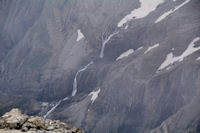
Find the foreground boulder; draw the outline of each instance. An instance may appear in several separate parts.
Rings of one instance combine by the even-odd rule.
[[[61,122],[57,120],[52,120],[46,119],[46,120],[41,117],[35,116],[29,116],[22,114],[20,110],[18,109],[12,109],[10,112],[6,113],[1,117],[0,118],[0,133],[21,133],[25,132],[30,133],[84,133],[84,131],[78,128],[69,126],[65,123]]]

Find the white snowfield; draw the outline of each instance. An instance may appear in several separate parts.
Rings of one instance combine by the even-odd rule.
[[[189,45],[185,51],[179,56],[175,57],[172,52],[168,54],[166,58],[159,68],[157,69],[160,70],[161,70],[167,67],[168,67],[174,63],[178,61],[179,62],[183,61],[184,58],[190,55],[199,50],[200,50],[200,45],[199,47],[195,47],[195,44],[194,43],[198,41],[200,41],[200,37],[197,37],[193,39],[193,40]]]
[[[149,47],[144,53],[145,54],[152,50],[153,49],[159,46],[159,44],[155,44],[155,45]]]
[[[140,0],[140,7],[131,11],[131,13],[127,15],[118,23],[118,27],[121,27],[125,25],[123,24],[125,24],[135,18],[135,19],[139,19],[145,17],[150,13],[156,9],[158,5],[159,5],[165,1],[163,0]]]
[[[80,29],[78,29],[77,32],[77,39],[76,40],[77,42],[84,38],[84,36]]]
[[[116,60],[116,61],[129,56],[130,54],[134,53],[134,50],[132,49],[130,49],[120,55]]]
[[[177,6],[173,9],[170,10],[166,12],[158,18],[155,22],[156,23],[157,23],[165,19],[165,18],[173,13],[182,7],[186,4],[190,2],[192,0],[185,0],[183,3]],[[173,0],[175,1],[177,0]]]
[[[98,97],[99,94],[101,90],[100,88],[96,91],[94,91],[89,94],[89,96],[93,96],[91,98],[92,103],[94,103],[94,102]]]

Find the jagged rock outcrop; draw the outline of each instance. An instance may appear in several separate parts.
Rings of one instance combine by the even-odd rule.
[[[78,128],[69,126],[68,124],[61,122],[58,120],[54,120],[44,119],[40,117],[36,116],[29,116],[22,114],[20,110],[18,109],[12,109],[10,112],[6,113],[1,117],[0,118],[0,133],[20,133],[24,132],[31,133],[84,133],[84,131]]]

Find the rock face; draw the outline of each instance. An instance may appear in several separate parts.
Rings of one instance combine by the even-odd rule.
[[[200,97],[200,6],[200,0],[0,0],[0,114],[3,114],[13,108],[20,108],[25,114],[41,116],[50,119],[56,119],[82,128],[88,133],[146,133],[150,132],[157,133],[200,133],[200,103],[198,97]],[[24,126],[33,126],[34,121],[39,121],[29,117]],[[41,120],[41,124],[45,124]]]
[[[43,118],[36,116],[28,116],[20,113],[22,112],[18,109],[12,109],[11,111],[5,114],[1,117],[0,118],[0,133],[25,133],[23,132],[32,133],[84,133],[83,130],[79,129],[80,128],[71,127],[65,123],[59,121],[51,120],[48,119],[44,120]]]

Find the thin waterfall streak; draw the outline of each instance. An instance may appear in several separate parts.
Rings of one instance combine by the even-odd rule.
[[[82,72],[85,71],[89,66],[93,64],[93,61],[90,62],[90,63],[85,66],[77,72],[74,79],[73,86],[72,97],[76,95],[77,91],[77,77],[81,71]],[[56,103],[56,104],[42,117],[46,119],[47,117],[48,115],[49,117],[49,113],[50,114],[64,101],[68,100],[68,97],[66,97],[64,98]]]
[[[46,117],[50,115],[48,114],[51,114],[61,103],[61,102],[65,101],[69,99],[70,98],[67,97],[63,98],[63,99],[58,101],[45,115],[43,117],[44,119],[48,118]]]
[[[72,97],[74,97],[76,95],[77,91],[77,78],[79,74],[80,73],[86,70],[89,66],[93,64],[93,61],[90,62],[90,63],[85,66],[77,72],[74,79],[73,86]]]
[[[118,34],[118,31],[115,32],[111,34],[110,34],[108,38],[104,40],[103,41],[101,49],[100,56],[98,57],[103,58],[104,56],[104,50],[106,45],[110,40],[111,38],[117,34]]]

